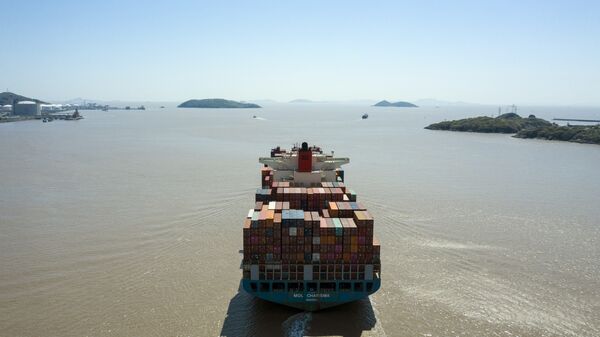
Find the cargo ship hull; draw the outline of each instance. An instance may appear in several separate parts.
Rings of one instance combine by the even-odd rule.
[[[349,283],[350,290],[334,290],[320,291],[320,282],[316,282],[318,289],[315,291],[308,290],[311,285],[309,281],[301,282],[303,291],[295,290],[290,291],[288,287],[288,282],[297,286],[299,282],[283,281],[253,281],[244,279],[242,282],[244,290],[248,293],[260,299],[275,303],[293,307],[305,311],[315,311],[363,299],[377,291],[380,287],[381,281],[378,279],[371,281],[353,281],[349,282],[336,280],[330,282],[335,284],[335,289],[340,289],[344,287],[344,283]],[[278,287],[277,283],[284,284],[283,289],[273,290]]]

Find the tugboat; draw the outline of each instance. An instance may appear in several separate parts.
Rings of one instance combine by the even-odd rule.
[[[320,147],[310,146],[305,142],[301,147],[295,146],[289,152],[279,147],[273,148],[270,157],[258,158],[264,166],[261,170],[261,187],[256,192],[255,207],[249,211],[243,225],[243,244],[242,281],[243,289],[251,295],[261,299],[309,311],[314,311],[362,299],[376,292],[381,284],[380,244],[373,236],[374,220],[364,206],[356,200],[356,194],[345,186],[342,165],[349,163],[349,158],[337,158],[330,154],[324,154]]]
[[[362,115],[362,119],[368,119],[369,115],[368,117],[368,113],[366,113]]]

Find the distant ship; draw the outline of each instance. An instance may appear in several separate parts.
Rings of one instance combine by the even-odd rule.
[[[366,113],[362,115],[362,119],[368,119],[369,115],[368,117],[368,113]]]

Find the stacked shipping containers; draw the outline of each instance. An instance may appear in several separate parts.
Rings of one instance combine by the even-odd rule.
[[[374,265],[374,272],[380,272],[380,244],[373,236],[373,218],[360,202],[356,202],[356,194],[340,182],[323,182],[310,187],[295,186],[289,182],[273,182],[273,170],[265,166],[261,171],[262,188],[257,190],[255,208],[249,211],[243,227],[244,236],[244,265],[260,265],[261,277],[270,279],[269,275],[277,279],[301,279],[303,272],[302,265],[313,265],[316,278],[324,271],[333,271],[336,276],[339,268],[340,275],[358,279],[364,276],[364,264]],[[249,273],[246,269],[245,276]]]

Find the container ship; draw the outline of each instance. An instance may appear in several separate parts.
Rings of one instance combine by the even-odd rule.
[[[259,162],[264,165],[261,169],[261,187],[256,191],[254,208],[249,210],[243,226],[243,273],[242,284],[245,291],[258,298],[308,311],[314,311],[365,298],[379,289],[381,282],[380,243],[374,237],[374,220],[362,203],[357,202],[356,193],[345,186],[342,165],[349,163],[349,158],[337,158],[332,154],[326,154],[318,147],[303,143],[288,151],[279,147],[273,148],[269,157],[259,157]]]

